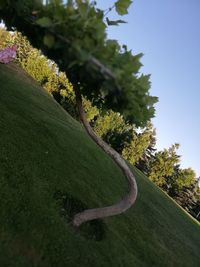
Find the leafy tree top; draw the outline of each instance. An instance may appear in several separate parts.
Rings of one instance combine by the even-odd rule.
[[[105,15],[103,11],[97,8],[95,1],[83,0],[68,0],[66,4],[59,0],[49,0],[45,6],[42,0],[0,0],[0,18],[4,20],[8,29],[16,29],[25,34],[34,46],[41,49],[43,53],[53,60],[59,65],[60,69],[66,72],[69,79],[72,83],[80,83],[82,94],[86,96],[97,104],[108,109],[112,109],[121,113],[125,119],[139,126],[144,126],[148,120],[154,116],[154,105],[157,101],[157,97],[150,96],[149,92],[150,86],[150,75],[140,75],[139,70],[142,65],[140,61],[142,54],[134,55],[128,50],[126,46],[120,46],[116,40],[108,40],[106,33],[107,25],[105,21]],[[132,1],[128,0],[118,0],[115,4],[115,8],[118,14],[122,15],[127,13],[128,8]],[[115,25],[124,21],[118,20]]]

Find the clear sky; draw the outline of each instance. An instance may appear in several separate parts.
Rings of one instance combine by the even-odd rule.
[[[152,85],[150,93],[159,97],[159,102],[156,106],[156,117],[152,120],[157,130],[157,149],[167,148],[175,142],[180,143],[181,146],[178,152],[181,156],[182,167],[185,168],[189,167],[193,168],[198,176],[200,175],[200,73],[200,0],[134,0],[128,15],[122,18],[129,23],[118,26],[110,26],[108,32],[109,38],[117,39],[120,43],[127,44],[134,54],[142,52],[144,55],[142,59],[143,66],[141,71],[146,74],[151,74],[151,79]],[[116,1],[112,0],[97,0],[98,5],[103,9],[110,7]],[[116,15],[110,14],[109,17],[115,19]]]

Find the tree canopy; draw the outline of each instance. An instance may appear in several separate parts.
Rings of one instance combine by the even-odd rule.
[[[96,104],[102,108],[111,109],[119,112],[123,115],[125,119],[138,126],[144,126],[150,118],[154,117],[154,105],[157,101],[157,97],[151,96],[149,92],[150,86],[150,76],[141,74],[139,72],[142,65],[140,61],[142,54],[134,55],[125,45],[121,46],[116,40],[110,40],[107,38],[106,29],[109,25],[116,25],[125,21],[119,20],[112,22],[107,18],[105,12],[97,8],[95,1],[74,0],[69,1],[65,4],[60,0],[53,0],[47,1],[44,5],[42,0],[0,0],[0,18],[3,19],[8,29],[16,29],[26,35],[33,45],[42,50],[42,52],[57,63],[60,69],[66,72],[70,82],[80,84],[81,93]],[[132,1],[128,0],[117,0],[114,6],[119,15],[123,15],[127,13],[128,8]]]

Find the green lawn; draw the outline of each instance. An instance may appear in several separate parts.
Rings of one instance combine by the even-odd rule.
[[[80,209],[98,207],[114,203],[126,192],[126,182],[117,167],[89,138],[80,124],[71,118],[53,99],[19,68],[12,64],[7,65],[0,65],[0,267],[27,267],[31,266],[74,267],[98,267],[167,266],[177,266],[200,267],[200,225],[187,214],[166,195],[156,187],[140,172],[133,167],[133,171],[137,177],[139,195],[135,205],[127,212],[122,215],[83,225],[79,231],[75,231],[70,224],[70,216]]]

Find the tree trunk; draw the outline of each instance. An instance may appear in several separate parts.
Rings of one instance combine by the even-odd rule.
[[[83,108],[82,101],[82,97],[80,91],[80,84],[73,84],[74,88],[76,97],[76,103],[79,111],[79,115],[82,122],[86,130],[89,135],[95,142],[97,144],[113,159],[120,168],[126,177],[128,181],[128,193],[124,196],[122,200],[116,204],[109,206],[101,208],[89,209],[79,213],[75,215],[72,222],[75,227],[79,227],[83,223],[91,220],[103,218],[112,216],[120,214],[124,212],[133,205],[136,199],[137,195],[137,186],[135,178],[130,169],[126,163],[117,152],[113,149],[111,147],[95,134],[88,121],[87,120],[85,112]]]

